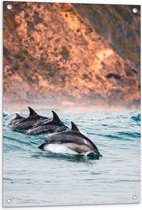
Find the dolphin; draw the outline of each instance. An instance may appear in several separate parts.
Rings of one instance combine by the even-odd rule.
[[[21,122],[26,118],[21,116],[17,113],[16,112],[16,117],[14,119],[13,118],[9,124],[10,127],[16,126],[16,125]]]
[[[101,155],[98,149],[95,144],[80,132],[78,128],[74,122],[71,122],[71,130],[67,130],[63,132],[57,133],[49,137],[43,144],[39,146],[39,149],[46,150],[46,146],[51,145],[63,145],[69,149],[76,152],[80,154],[86,154],[84,153],[90,154],[88,153],[92,154],[97,155],[99,158]]]
[[[49,121],[50,120],[45,120],[42,122],[41,123],[39,126],[34,127],[30,129],[29,129],[27,133],[30,135],[40,135],[50,133],[64,131],[68,128],[67,126],[63,124],[63,123],[58,116],[54,111],[52,111],[53,115],[53,119]]]
[[[25,131],[33,127],[34,124],[39,122],[40,124],[42,120],[49,120],[49,118],[42,116],[38,115],[31,107],[28,107],[29,111],[29,116],[23,120],[19,123],[11,126],[13,128],[19,130],[25,130]]]

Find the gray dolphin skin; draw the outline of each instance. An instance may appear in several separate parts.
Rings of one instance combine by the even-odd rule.
[[[16,112],[16,117],[13,119],[11,121],[9,125],[10,125],[10,127],[16,126],[16,125],[21,122],[26,118],[21,116],[17,113]]]
[[[49,118],[42,116],[38,115],[31,107],[28,107],[29,111],[29,115],[28,117],[24,119],[20,122],[11,126],[13,128],[19,130],[25,130],[25,131],[33,127],[34,124],[37,123],[36,127],[38,124],[38,122],[41,123],[43,119],[44,120],[49,120]]]
[[[58,132],[65,131],[68,127],[63,124],[63,123],[58,116],[54,111],[52,111],[53,115],[53,119],[49,121],[50,120],[45,120],[42,122],[41,122],[39,126],[34,127],[27,131],[29,132],[26,132],[30,135],[40,135],[49,133]]]
[[[92,153],[99,156],[100,157],[101,155],[98,149],[94,143],[81,133],[75,123],[71,122],[72,128],[71,126],[71,130],[68,130],[64,132],[57,133],[49,137],[43,144],[39,146],[39,149],[45,150],[45,147],[50,144],[52,144],[63,145],[72,150],[80,154],[91,153]]]

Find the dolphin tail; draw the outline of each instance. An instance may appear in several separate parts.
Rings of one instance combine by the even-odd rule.
[[[44,148],[46,144],[45,142],[38,147],[38,148],[42,150],[44,150]]]

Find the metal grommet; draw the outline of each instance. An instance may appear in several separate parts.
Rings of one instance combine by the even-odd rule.
[[[134,14],[138,13],[138,9],[137,8],[133,8],[132,11]]]
[[[11,10],[12,9],[12,5],[10,4],[8,4],[7,7],[8,10]]]
[[[11,199],[8,199],[7,202],[8,203],[10,204],[12,201]]]
[[[137,199],[137,195],[133,195],[132,197],[134,201],[135,200]]]

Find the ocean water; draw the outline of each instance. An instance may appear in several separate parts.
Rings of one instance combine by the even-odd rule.
[[[56,110],[56,111],[64,123],[70,127],[70,121],[74,121],[78,126],[81,132],[91,139],[96,145],[103,156],[99,159],[88,158],[86,155],[77,155],[63,148],[54,147],[50,148],[50,151],[42,151],[37,148],[48,137],[44,135],[38,136],[29,136],[24,132],[13,131],[8,125],[10,121],[14,116],[14,113],[3,112],[3,206],[7,207],[28,206],[72,205],[99,204],[111,204],[134,203],[140,203],[140,121],[141,121],[139,112],[94,112],[82,112],[82,111],[75,113],[67,111]],[[49,110],[38,110],[38,113],[47,116],[52,116],[51,111]],[[19,111],[22,115],[27,116],[27,111]]]

